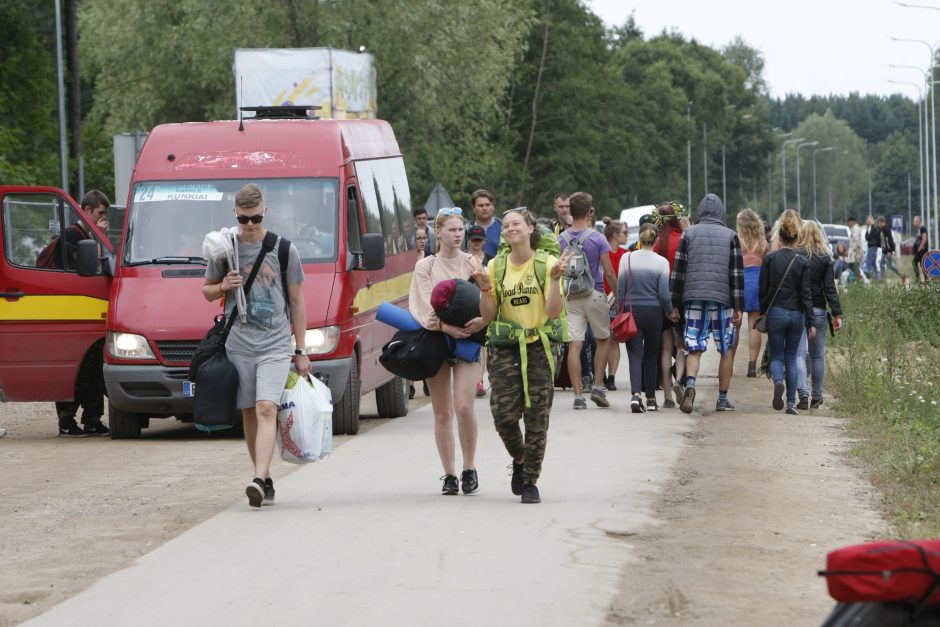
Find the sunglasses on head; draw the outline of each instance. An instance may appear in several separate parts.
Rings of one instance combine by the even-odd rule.
[[[258,224],[262,222],[264,215],[264,211],[260,214],[256,214],[251,216],[236,214],[236,220],[241,224],[246,224],[250,222],[254,224]]]
[[[462,209],[459,207],[454,207],[450,208],[442,208],[437,212],[441,215],[458,215],[458,216],[462,215]]]
[[[506,210],[502,214],[504,217],[513,212],[518,212],[527,216],[528,212],[527,207],[522,207],[518,207]]]

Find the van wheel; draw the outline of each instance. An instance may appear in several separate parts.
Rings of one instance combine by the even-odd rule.
[[[386,418],[394,418],[406,416],[409,408],[408,389],[409,385],[408,381],[396,375],[392,380],[376,389],[376,401],[378,416]]]
[[[109,425],[111,439],[136,439],[140,437],[142,424],[150,419],[144,415],[138,413],[122,411],[116,408],[112,405],[109,405]]]
[[[340,435],[347,434],[352,435],[358,433],[359,429],[360,390],[361,386],[358,373],[358,358],[354,352],[347,383],[340,401],[333,406],[333,433]]]

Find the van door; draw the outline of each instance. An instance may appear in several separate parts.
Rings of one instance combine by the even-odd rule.
[[[71,400],[79,366],[85,354],[104,336],[110,281],[109,276],[79,277],[63,246],[56,247],[55,261],[47,264],[55,267],[38,267],[37,259],[51,243],[77,224],[98,243],[103,251],[112,252],[112,247],[103,233],[86,222],[75,202],[63,191],[51,188],[0,187],[0,210],[2,217],[0,272],[0,398],[5,401],[48,401]]]

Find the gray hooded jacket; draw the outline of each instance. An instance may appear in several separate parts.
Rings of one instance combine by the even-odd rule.
[[[698,208],[698,222],[684,232],[676,255],[671,281],[673,304],[679,308],[685,303],[696,300],[716,302],[727,307],[743,310],[744,302],[743,260],[739,241],[736,232],[726,226],[726,209],[721,199],[716,194],[707,194],[702,200]]]

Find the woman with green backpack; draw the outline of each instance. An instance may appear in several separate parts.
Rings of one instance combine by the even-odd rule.
[[[541,499],[536,485],[541,469],[553,396],[553,387],[558,343],[565,341],[567,333],[563,318],[564,308],[560,282],[569,255],[560,255],[555,235],[537,228],[534,216],[523,207],[506,211],[502,223],[502,242],[496,257],[487,266],[491,288],[482,290],[480,309],[483,317],[492,320],[487,331],[491,388],[490,405],[496,428],[512,458],[512,493],[521,496],[521,503],[539,503]],[[520,418],[526,427],[524,436],[519,424]]]

